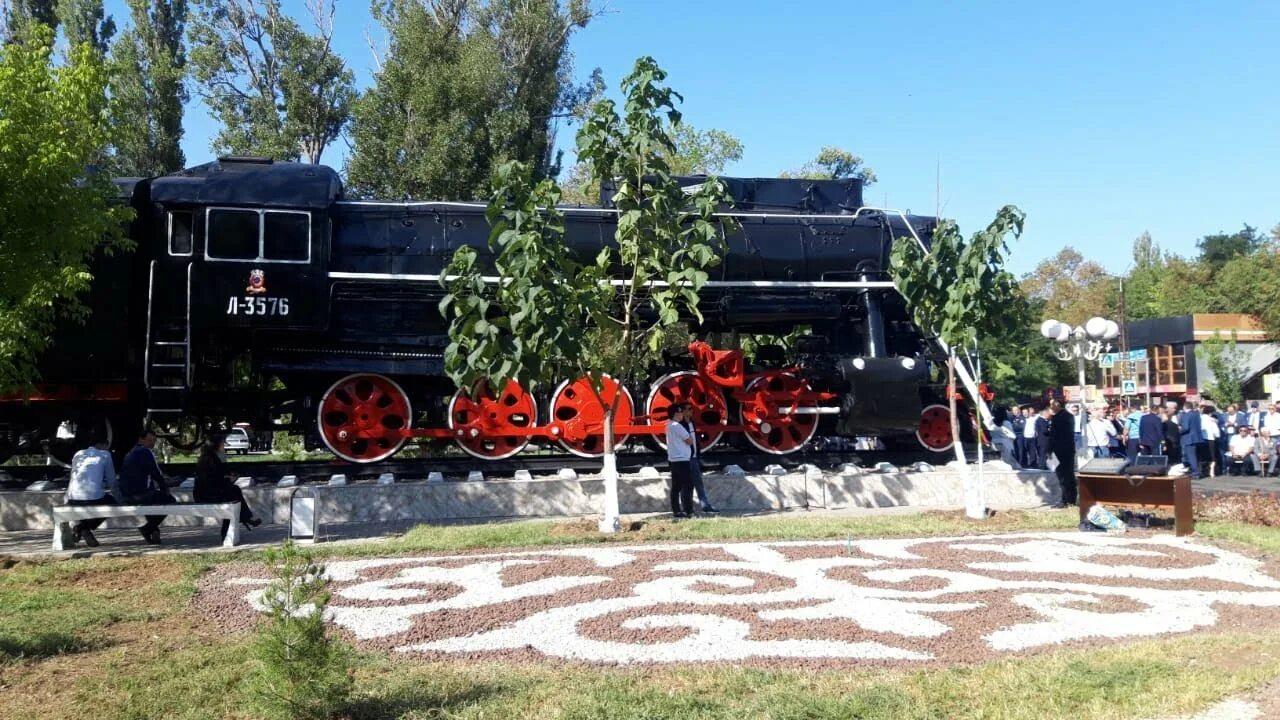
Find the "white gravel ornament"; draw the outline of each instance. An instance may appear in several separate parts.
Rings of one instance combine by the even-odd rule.
[[[912,664],[940,658],[946,646],[965,642],[964,662],[984,653],[1008,654],[1064,643],[1151,637],[1215,626],[1222,607],[1280,608],[1280,581],[1266,573],[1260,561],[1188,538],[1044,532],[984,536],[665,544],[593,548],[588,547],[334,561],[325,567],[332,598],[325,617],[361,642],[396,651],[441,656],[529,653],[565,660],[614,664],[652,664],[808,660]],[[217,586],[247,609],[261,607],[264,579],[237,576]],[[780,624],[791,629],[780,636],[766,630]]]

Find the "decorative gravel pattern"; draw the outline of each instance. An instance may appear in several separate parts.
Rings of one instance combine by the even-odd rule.
[[[784,542],[745,542],[573,548],[333,561],[326,566],[333,596],[325,617],[357,644],[425,657],[618,664],[747,663],[760,665],[915,664],[976,662],[1003,654],[1036,652],[1065,644],[1096,644],[1210,628],[1271,627],[1280,625],[1280,583],[1258,560],[1199,541],[1162,534],[1045,533],[986,536]],[[224,565],[203,579],[196,605],[222,627],[237,631],[253,624],[267,577],[261,565]]]

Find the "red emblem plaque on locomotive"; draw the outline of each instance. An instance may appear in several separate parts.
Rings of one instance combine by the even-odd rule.
[[[245,290],[248,294],[255,295],[263,294],[267,292],[265,281],[265,272],[261,269],[254,269],[250,272],[249,279],[249,284]]]

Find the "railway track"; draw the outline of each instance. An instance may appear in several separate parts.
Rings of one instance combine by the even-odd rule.
[[[337,460],[283,461],[246,461],[230,463],[229,470],[236,475],[253,477],[256,481],[273,483],[285,475],[294,475],[302,482],[325,482],[334,474],[345,474],[350,482],[372,481],[384,473],[392,473],[399,479],[415,480],[426,479],[430,472],[441,472],[447,480],[465,480],[471,471],[481,471],[487,479],[512,478],[518,470],[527,470],[534,474],[553,473],[562,468],[571,468],[581,473],[598,473],[602,462],[597,458],[585,458],[567,453],[552,455],[524,455],[501,460],[481,461],[469,456],[449,456],[415,459],[398,458],[364,465],[352,464]],[[908,465],[922,459],[920,452],[900,451],[804,451],[782,456],[726,450],[721,452],[710,451],[702,457],[704,470],[715,472],[728,465],[738,465],[748,472],[764,470],[767,465],[776,464],[789,469],[808,463],[823,468],[834,468],[848,462],[870,467],[882,461],[897,465]],[[67,482],[68,469],[60,466],[22,466],[0,467],[0,486],[10,490],[21,489],[33,482],[47,480],[63,486]],[[635,472],[646,465],[665,470],[666,462],[665,453],[647,452],[631,452],[617,454],[619,472]],[[168,476],[185,478],[194,474],[195,462],[161,464]]]

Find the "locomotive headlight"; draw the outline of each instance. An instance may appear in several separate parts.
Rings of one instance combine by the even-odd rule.
[[[902,367],[908,371],[913,370],[916,366],[916,361],[912,358],[902,358],[901,363]]]
[[[864,358],[855,358],[851,361],[854,368],[860,371],[865,369],[866,365]]]

